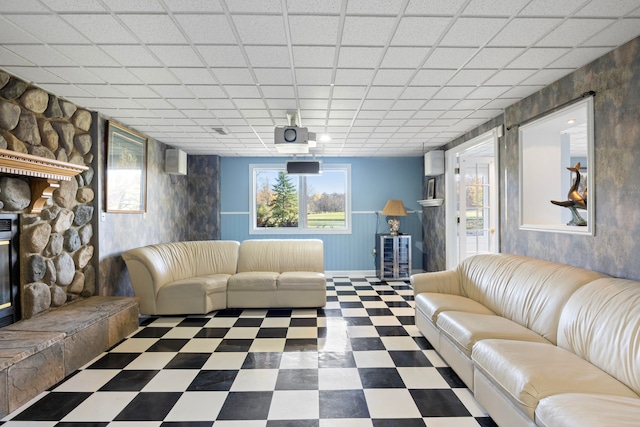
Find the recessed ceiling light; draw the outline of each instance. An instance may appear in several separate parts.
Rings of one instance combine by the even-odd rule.
[[[567,124],[572,124],[576,122],[576,119],[568,119],[567,122]]]
[[[324,134],[320,136],[318,140],[322,142],[326,142],[331,141],[331,139],[330,135],[326,134]]]

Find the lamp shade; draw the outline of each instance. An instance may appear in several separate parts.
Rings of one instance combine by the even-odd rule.
[[[381,213],[387,216],[407,216],[406,210],[401,200],[388,200],[384,208]]]

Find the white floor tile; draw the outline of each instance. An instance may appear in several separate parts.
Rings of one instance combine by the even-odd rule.
[[[209,328],[229,328],[233,326],[237,320],[236,318],[228,317],[213,317],[206,323],[204,327]]]
[[[445,381],[436,368],[414,367],[398,367],[397,369],[405,385],[409,389],[449,389],[449,384]]]
[[[361,389],[362,385],[359,373],[357,368],[323,368],[318,370],[318,382],[320,390],[342,390]]]
[[[307,338],[317,338],[318,334],[317,333],[317,327],[289,327],[286,338],[290,339]]]
[[[289,326],[290,322],[290,318],[284,318],[286,317],[281,318],[277,317],[271,317],[269,318],[265,318],[262,323],[261,326],[263,328],[285,328]]]
[[[294,391],[274,391],[274,392],[268,416],[268,420],[294,420],[319,419],[319,392],[315,390],[296,390]]]
[[[343,308],[342,311],[342,315],[345,317],[366,317],[369,315],[368,314],[365,308]]]
[[[401,324],[399,320],[394,316],[371,316],[370,318],[373,325],[376,326],[401,326]]]
[[[198,370],[177,369],[161,370],[150,380],[142,390],[144,392],[184,392],[188,387],[199,372]]]
[[[112,421],[134,398],[138,394],[135,392],[96,392],[90,396],[83,402],[66,416],[61,421],[68,422]]]
[[[415,350],[420,350],[420,348],[413,338],[410,336],[390,336],[386,337],[381,337],[381,340],[385,346],[386,350],[408,350],[412,351]]]
[[[248,352],[283,352],[286,344],[286,339],[274,338],[268,338],[260,339],[254,339],[254,340]]]
[[[357,368],[389,367],[395,367],[394,363],[387,351],[357,351],[353,353]]]
[[[231,391],[267,391],[274,390],[278,374],[278,369],[246,369],[238,372],[236,378],[231,387]]]
[[[420,418],[421,415],[408,390],[404,389],[365,389],[364,392],[371,418]]]
[[[244,361],[246,357],[246,353],[242,352],[223,352],[221,353],[216,353],[212,354],[202,368],[208,370],[237,370],[241,368]]]
[[[488,416],[486,412],[475,399],[470,390],[465,388],[457,388],[452,390],[462,402],[472,416],[477,417],[484,417]]]
[[[280,364],[280,369],[314,369],[318,368],[318,352],[289,352],[283,353]]]
[[[256,337],[259,330],[259,327],[235,327],[230,330],[224,337],[226,339],[252,339]]]
[[[178,328],[173,328],[165,334],[162,338],[165,339],[190,339],[194,337],[202,328],[196,327],[176,327]]]
[[[158,338],[132,338],[124,341],[109,352],[114,352],[133,353],[144,352],[150,347],[158,341]]]
[[[374,326],[348,326],[347,329],[348,333],[351,338],[366,337],[378,337],[379,335],[377,331]]]
[[[372,427],[373,425],[371,419],[321,419],[318,427]]]
[[[159,370],[164,368],[178,353],[172,352],[146,352],[141,354],[124,368],[127,370]]]
[[[181,353],[189,352],[190,353],[213,353],[220,343],[221,343],[222,339],[210,338],[193,338],[184,346],[180,350]]]
[[[227,392],[214,392],[198,391],[196,392],[186,392],[182,395],[166,417],[164,421],[200,421],[215,420],[220,411],[228,394]]]
[[[478,427],[480,426],[477,421],[473,418],[467,417],[428,417],[423,419],[427,427]]]
[[[77,372],[76,374],[54,389],[57,392],[93,392],[99,389],[120,372],[120,370],[104,369],[92,369]]]

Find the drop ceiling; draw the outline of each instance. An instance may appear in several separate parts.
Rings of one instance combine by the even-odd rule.
[[[312,153],[321,156],[416,156],[442,145],[502,113],[510,105],[640,35],[640,0],[150,0],[0,0],[0,68],[55,94],[189,154],[214,154],[222,156],[279,156],[273,144],[273,127],[287,124],[287,113],[297,113],[301,125],[318,135],[329,135],[332,140],[318,143]]]

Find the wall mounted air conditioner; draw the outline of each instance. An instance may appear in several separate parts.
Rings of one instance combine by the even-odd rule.
[[[187,155],[185,152],[178,149],[167,149],[165,152],[165,172],[169,174],[180,175],[187,175]]]
[[[424,154],[424,176],[430,176],[441,175],[445,173],[444,162],[444,150],[433,150]]]

